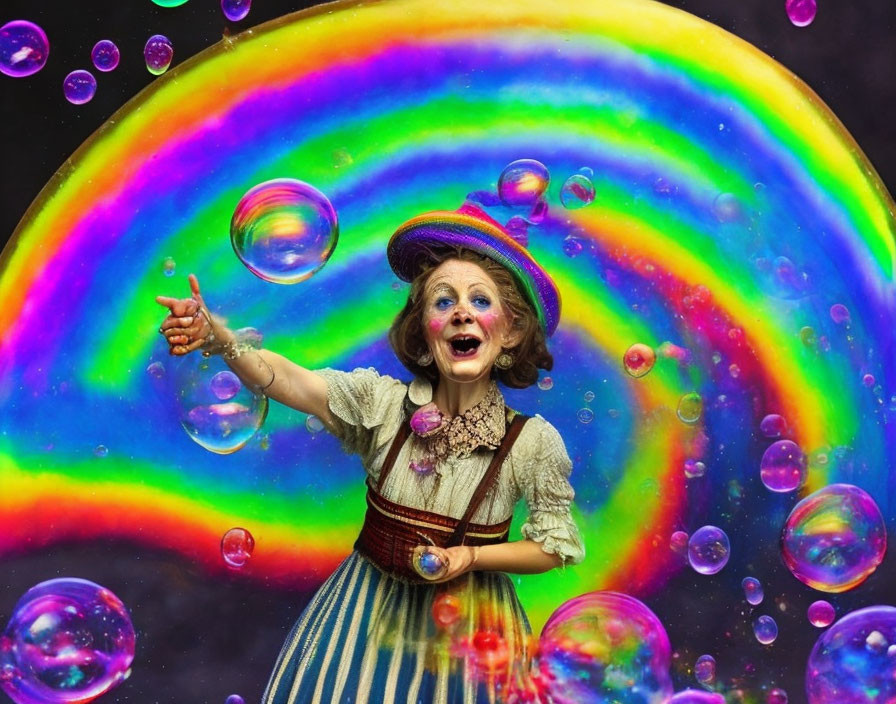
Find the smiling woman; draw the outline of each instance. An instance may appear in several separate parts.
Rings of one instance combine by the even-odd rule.
[[[506,406],[496,381],[521,389],[532,385],[554,362],[544,342],[559,321],[559,296],[552,280],[521,245],[479,208],[467,204],[457,211],[426,213],[400,226],[388,245],[389,262],[398,277],[412,282],[409,300],[389,330],[396,356],[416,377],[408,384],[369,369],[309,371],[274,353],[241,345],[234,333],[209,314],[194,276],[190,280],[194,295],[186,299],[158,298],[171,311],[161,328],[174,354],[219,353],[246,384],[289,406],[318,416],[350,453],[359,455],[367,474],[367,514],[354,551],[320,589],[286,640],[266,692],[264,702],[485,702],[528,686],[530,626],[507,573],[536,573],[581,560],[585,552],[569,511],[574,494],[568,480],[572,465],[558,432],[541,417],[529,418]],[[510,523],[517,501],[525,499],[530,517],[521,528],[522,540],[507,542]]]

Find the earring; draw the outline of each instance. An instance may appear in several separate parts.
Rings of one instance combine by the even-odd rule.
[[[433,363],[433,357],[430,351],[428,350],[420,356],[417,360],[418,365],[422,367],[426,367]]]
[[[502,352],[497,358],[495,362],[495,367],[501,370],[508,370],[513,366],[514,362],[514,358],[510,353],[506,352]]]

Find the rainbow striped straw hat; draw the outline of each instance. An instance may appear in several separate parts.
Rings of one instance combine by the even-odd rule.
[[[512,238],[505,228],[474,204],[466,203],[456,211],[434,211],[419,215],[403,223],[392,236],[387,247],[387,255],[391,268],[400,279],[411,283],[433,251],[447,247],[463,247],[490,258],[502,265],[512,274],[523,295],[533,307],[547,337],[552,335],[557,327],[560,315],[560,295],[555,283],[524,247]]]

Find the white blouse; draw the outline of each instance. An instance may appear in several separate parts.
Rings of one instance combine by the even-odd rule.
[[[585,555],[579,532],[569,513],[574,493],[569,481],[571,462],[557,430],[537,414],[526,423],[504,462],[498,481],[472,517],[472,522],[489,525],[500,523],[512,516],[514,508],[520,498],[525,498],[529,516],[521,528],[522,537],[541,543],[545,552],[559,555],[566,564],[580,563]],[[346,452],[359,455],[372,484],[376,485],[387,452],[404,419],[408,385],[389,376],[382,376],[373,369],[358,368],[351,372],[324,369],[317,372],[328,384],[328,404],[336,425],[328,429],[341,441]],[[423,459],[422,442],[412,433],[399,453],[382,489],[382,496],[395,503],[460,519],[495,452],[482,446],[467,457],[451,456],[437,464],[434,472],[422,476],[409,467],[411,461]]]

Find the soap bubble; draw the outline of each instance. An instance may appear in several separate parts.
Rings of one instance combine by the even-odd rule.
[[[838,303],[831,306],[829,313],[832,320],[838,324],[846,323],[850,321],[850,313],[847,307],[842,304]]]
[[[163,274],[167,277],[172,277],[176,272],[176,263],[174,259],[170,257],[166,257],[163,261],[162,266],[162,270]]]
[[[810,25],[815,18],[817,10],[817,4],[816,0],[786,0],[785,6],[788,17],[793,24],[798,27]]]
[[[94,449],[94,456],[100,458],[104,458],[108,456],[109,452],[108,448],[102,444],[98,444]]]
[[[249,13],[251,6],[251,0],[221,0],[221,8],[224,15],[230,21],[239,21],[245,18]]]
[[[651,371],[656,361],[656,354],[652,348],[647,345],[640,343],[635,343],[628,348],[623,356],[623,365],[626,372],[631,376],[637,378],[642,377]]]
[[[806,479],[807,472],[805,456],[801,449],[793,442],[789,440],[779,440],[766,449],[760,462],[760,477],[762,482],[769,490],[780,493],[790,492],[802,486]]]
[[[31,22],[23,20],[13,20],[0,27],[0,72],[11,77],[23,77],[31,75],[41,70],[47,62],[49,51],[49,42],[47,36],[41,27]]]
[[[324,429],[324,425],[320,418],[314,415],[308,415],[305,422],[305,427],[307,431],[313,434],[320,432]]]
[[[896,643],[896,608],[889,606],[871,606],[849,613],[820,635],[809,657],[806,674],[806,692],[810,704],[877,704],[896,700],[896,658],[885,645]],[[869,648],[869,637],[873,642]]]
[[[695,679],[700,683],[706,685],[710,684],[715,680],[716,670],[716,662],[713,656],[705,654],[699,657],[696,662],[694,668]]]
[[[677,414],[679,419],[683,422],[689,424],[694,424],[698,422],[702,416],[703,404],[702,399],[698,393],[691,392],[681,396],[677,409]]]
[[[0,685],[15,704],[59,704],[89,701],[107,692],[126,678],[134,657],[135,633],[130,617],[121,601],[108,589],[84,579],[60,578],[40,583],[26,592],[14,607],[12,617],[0,640]]]
[[[76,70],[69,73],[65,78],[63,82],[63,92],[66,99],[71,103],[77,105],[84,104],[92,100],[96,92],[97,85],[95,77],[88,71],[84,70]]]
[[[580,254],[584,250],[584,245],[581,238],[571,235],[569,235],[564,238],[562,247],[564,253],[567,257],[574,258]]]
[[[763,601],[764,595],[764,591],[760,581],[753,577],[747,577],[742,580],[742,586],[747,602],[754,606],[759,604]]]
[[[725,567],[730,557],[730,544],[727,534],[721,529],[710,524],[699,529],[691,535],[688,545],[688,557],[691,567],[699,573],[707,575],[715,574]]]
[[[535,657],[535,666],[545,684],[547,697],[556,704],[596,704],[609,701],[632,701],[631,692],[637,692],[639,702],[662,702],[673,693],[670,675],[670,643],[660,620],[643,603],[628,595],[612,592],[591,592],[567,601],[552,614],[542,632]]]
[[[827,600],[818,600],[811,603],[807,610],[807,616],[810,623],[814,626],[820,628],[824,628],[830,625],[834,621],[836,614],[834,607]]]
[[[698,478],[704,476],[706,471],[706,467],[704,463],[700,461],[692,459],[687,459],[684,464],[684,473],[687,478]]]
[[[864,490],[850,484],[832,484],[806,497],[794,507],[786,521],[782,537],[782,551],[784,560],[793,575],[812,588],[833,593],[845,591],[863,582],[883,560],[887,539],[884,520],[875,502]]]
[[[662,704],[725,704],[725,698],[720,694],[713,692],[691,689],[686,689],[675,694]]]
[[[688,534],[684,531],[679,530],[674,532],[670,537],[670,549],[674,552],[682,555],[686,555],[689,538]]]
[[[576,416],[580,423],[585,424],[590,424],[594,419],[594,413],[591,409],[587,408],[582,408],[577,411]]]
[[[560,195],[560,199],[563,206],[568,209],[577,209],[589,204],[595,199],[595,188],[593,183],[590,178],[582,174],[574,174],[567,179],[561,188]]]
[[[871,374],[863,374],[862,381],[863,385],[869,388],[873,387],[875,384],[875,377]]]
[[[498,193],[501,200],[507,206],[535,206],[547,189],[550,179],[548,170],[544,164],[532,159],[521,159],[513,162],[504,168],[498,180]]]
[[[778,688],[774,688],[767,693],[766,704],[788,704],[788,696],[785,690]]]
[[[805,326],[800,329],[799,334],[800,339],[804,346],[809,347],[814,347],[817,342],[817,338],[815,330],[810,326]]]
[[[727,223],[739,220],[742,216],[742,210],[740,201],[736,196],[730,193],[720,193],[714,200],[712,206],[712,211],[718,221],[722,223]]]
[[[761,615],[754,621],[753,628],[754,634],[756,638],[761,644],[766,645],[771,644],[777,638],[778,632],[778,628],[774,619],[770,616],[766,615]]]
[[[219,454],[231,454],[244,446],[262,426],[268,412],[268,399],[261,393],[255,392],[241,383],[235,394],[225,401],[219,397],[219,393],[228,393],[234,382],[228,375],[232,373],[223,361],[216,357],[205,358],[197,353],[171,359],[163,373],[159,375],[152,374],[156,386],[163,398],[173,399],[178,419],[186,432],[197,444],[212,452]]]
[[[226,401],[232,399],[239,391],[242,387],[242,383],[236,374],[228,370],[224,370],[213,375],[210,382],[210,388],[212,392],[219,400]]]
[[[240,200],[235,209],[231,222],[231,242],[238,257],[249,270],[261,279],[275,283],[292,284],[306,280],[325,265],[336,247],[338,236],[337,214],[327,197],[311,185],[295,179],[282,178],[264,182],[250,189]]]
[[[152,0],[155,4],[159,6],[168,8],[175,7],[185,4],[189,0]]]
[[[594,400],[595,396],[594,392],[590,391],[586,391],[583,396],[584,402],[588,403],[592,402]]]
[[[545,391],[550,390],[553,386],[553,379],[549,376],[545,376],[540,379],[537,383],[538,389]]]
[[[237,694],[231,694],[225,699],[225,704],[245,704],[244,698]]]
[[[95,68],[103,72],[108,72],[113,70],[119,65],[120,57],[120,52],[115,43],[110,40],[101,40],[94,45],[91,54],[92,61]]]
[[[168,70],[173,58],[173,46],[169,39],[163,35],[153,35],[147,41],[144,48],[144,57],[148,71],[154,75],[159,75]]]
[[[461,600],[455,595],[448,593],[442,593],[433,600],[432,615],[435,622],[439,627],[444,629],[449,628],[459,621],[461,616],[462,606]]]
[[[777,438],[784,434],[787,430],[786,420],[780,414],[769,414],[764,416],[760,423],[760,430],[764,436],[771,438]]]
[[[253,552],[255,547],[255,540],[251,533],[245,529],[240,527],[236,527],[228,530],[223,536],[221,542],[221,553],[224,560],[227,565],[233,568],[242,568],[247,563]]]

